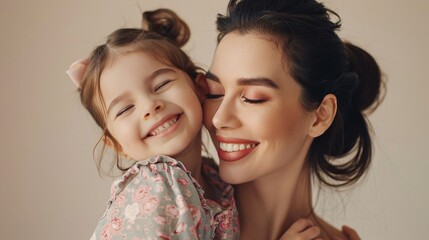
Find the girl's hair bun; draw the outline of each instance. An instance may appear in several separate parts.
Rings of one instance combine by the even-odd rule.
[[[176,13],[169,9],[158,9],[153,11],[147,11],[143,13],[142,29],[149,31],[155,32],[160,35],[169,39],[179,47],[181,47],[187,43],[189,39],[190,35],[190,30],[188,26]]]

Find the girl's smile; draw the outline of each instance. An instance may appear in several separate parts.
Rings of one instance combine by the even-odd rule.
[[[144,138],[155,137],[162,137],[168,135],[176,130],[179,124],[180,118],[182,113],[180,114],[176,114],[170,115],[161,120],[154,124],[154,126],[150,129],[148,134],[146,134]]]

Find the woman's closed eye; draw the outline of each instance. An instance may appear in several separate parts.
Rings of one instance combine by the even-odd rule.
[[[263,103],[267,101],[267,99],[258,99],[248,98],[244,96],[241,96],[241,98],[244,102],[252,104],[259,104]]]
[[[126,106],[127,107],[121,109],[117,114],[116,117],[119,117],[127,112],[133,108],[134,108],[134,105],[130,105]]]

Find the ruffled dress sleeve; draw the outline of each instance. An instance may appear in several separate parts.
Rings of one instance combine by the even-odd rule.
[[[159,156],[137,162],[120,178],[113,183],[110,198],[107,209],[99,221],[91,240],[126,239],[138,240],[149,239],[212,239],[215,235],[217,225],[214,221],[214,213],[203,197],[203,191],[200,186],[191,176],[182,163],[166,156]]]

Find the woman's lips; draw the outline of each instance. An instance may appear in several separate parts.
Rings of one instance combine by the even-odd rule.
[[[257,142],[244,139],[232,138],[226,138],[219,136],[217,136],[217,140],[219,141],[219,146],[216,148],[220,159],[223,161],[230,162],[234,162],[239,160],[245,157],[251,153],[253,152],[253,150],[260,144]]]

